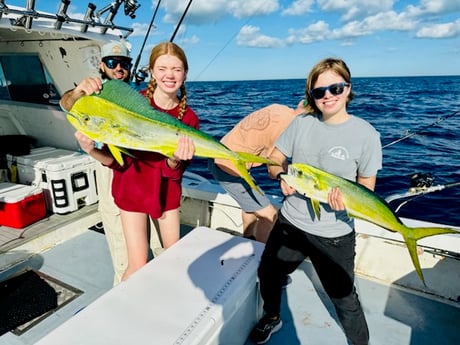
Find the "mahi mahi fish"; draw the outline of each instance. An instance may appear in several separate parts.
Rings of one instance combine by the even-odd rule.
[[[121,152],[130,155],[129,149],[152,151],[171,157],[177,148],[179,137],[186,136],[193,140],[195,148],[195,155],[199,157],[218,158],[230,160],[247,183],[254,189],[262,193],[251,177],[246,167],[246,163],[255,162],[266,164],[276,164],[268,159],[244,152],[235,152],[229,149],[209,134],[186,125],[174,117],[153,108],[145,97],[124,82],[117,80],[110,80],[103,84],[103,88],[100,93],[84,96],[78,99],[67,113],[67,119],[75,128],[93,140],[107,144],[114,158],[123,166],[123,159]]]
[[[438,234],[459,233],[458,229],[446,227],[409,227],[403,224],[400,219],[391,208],[388,203],[375,193],[360,184],[331,174],[309,165],[298,163],[289,165],[287,175],[281,175],[282,179],[299,193],[310,198],[316,217],[320,218],[320,212],[319,203],[328,203],[328,194],[333,187],[338,187],[341,191],[343,203],[347,212],[350,217],[358,218],[369,222],[375,224],[392,232],[399,232],[404,239],[414,266],[419,277],[425,286],[425,282],[416,251],[416,240]]]

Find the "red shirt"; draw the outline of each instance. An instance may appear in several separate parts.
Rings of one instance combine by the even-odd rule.
[[[184,162],[183,160],[177,169],[172,169],[166,164],[167,157],[159,153],[135,150],[131,150],[135,158],[125,155],[123,157],[125,163],[121,167],[116,161],[110,166],[114,171],[112,185],[112,193],[115,203],[120,209],[128,211],[145,213],[149,214],[152,218],[157,219],[166,211],[176,209],[180,206],[181,194],[181,186],[182,176],[186,168],[190,162]],[[183,123],[194,128],[199,129],[199,120],[195,112],[188,106],[182,119]],[[155,108],[172,116],[178,119],[179,111],[179,106],[169,110],[162,109],[156,105],[151,98],[151,105]],[[145,95],[145,90],[140,92]]]

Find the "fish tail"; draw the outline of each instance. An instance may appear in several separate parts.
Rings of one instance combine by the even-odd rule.
[[[257,186],[252,178],[249,173],[246,167],[246,163],[253,162],[272,165],[279,165],[279,164],[267,158],[259,156],[245,152],[235,152],[236,156],[234,159],[230,159],[240,174],[241,177],[254,189],[263,195],[263,191]]]
[[[424,277],[421,268],[417,252],[416,246],[417,244],[415,239],[409,238],[408,238],[404,236],[404,239],[410,255],[411,259],[416,270],[417,274],[425,287],[426,287],[426,285]]]
[[[259,156],[245,152],[235,152],[239,157],[239,159],[243,162],[252,162],[265,164],[272,165],[279,165],[279,164],[267,158]]]
[[[424,278],[418,257],[417,252],[417,240],[434,235],[454,233],[460,234],[459,230],[453,228],[443,227],[416,227],[414,228],[407,228],[411,231],[407,231],[403,236],[411,258],[417,273],[420,279],[426,288],[426,286]]]
[[[263,195],[264,194],[263,192],[256,184],[249,173],[249,172],[246,167],[245,162],[240,159],[235,159],[231,160],[234,165],[242,178],[248,183],[250,187],[254,189]]]

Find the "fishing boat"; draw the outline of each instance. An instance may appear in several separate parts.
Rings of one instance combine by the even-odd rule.
[[[241,211],[237,203],[217,184],[197,174],[185,172],[181,210],[181,241],[161,254],[161,242],[153,229],[151,236],[154,258],[127,281],[113,287],[113,269],[97,206],[95,162],[81,152],[59,103],[62,93],[76,86],[83,76],[99,76],[98,65],[101,46],[110,40],[129,39],[132,28],[115,25],[116,13],[124,6],[124,13],[132,17],[139,6],[135,0],[118,0],[99,10],[90,2],[84,19],[71,18],[67,13],[70,0],[61,0],[57,14],[40,12],[32,0],[25,1],[24,7],[13,6],[2,0],[0,6],[0,128],[2,163],[0,247],[0,324],[0,344],[124,344],[128,343],[171,344],[251,344],[247,337],[262,312],[257,282],[257,266],[264,244],[242,238]],[[459,344],[460,338],[460,235],[435,235],[419,241],[420,260],[427,286],[419,280],[401,236],[364,221],[357,220],[356,284],[369,325],[372,344]],[[282,329],[271,337],[269,344],[347,344],[333,310],[309,261],[305,261],[291,276],[292,281],[283,294]],[[409,226],[444,226],[415,219],[401,218]],[[270,199],[279,207],[282,200],[274,194]],[[424,188],[409,193],[428,193],[430,189]],[[107,13],[106,21],[99,18]]]

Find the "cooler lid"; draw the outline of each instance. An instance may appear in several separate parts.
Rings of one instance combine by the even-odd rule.
[[[42,193],[42,189],[35,186],[17,184],[5,182],[6,183],[0,183],[0,202],[13,203],[23,200],[29,196],[36,195]]]
[[[170,248],[142,268],[128,279],[115,287],[60,326],[39,341],[39,345],[64,344],[106,344],[110,343],[127,344],[137,344],[152,343],[153,338],[155,344],[210,344],[211,338],[231,316],[233,309],[238,307],[256,286],[258,264],[263,248],[263,244],[219,231],[202,227],[197,227]],[[111,332],[100,332],[109,324]]]

